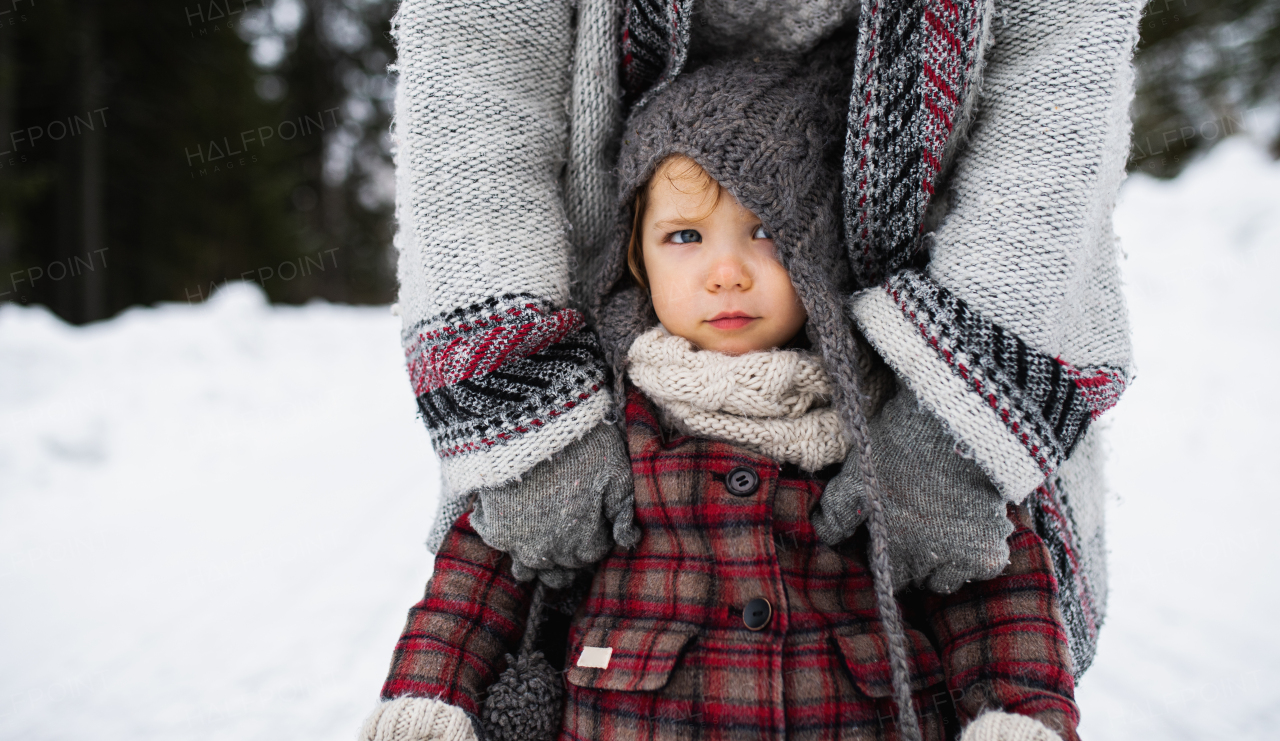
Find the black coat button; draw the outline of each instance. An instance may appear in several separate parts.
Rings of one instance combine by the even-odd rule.
[[[756,492],[760,482],[758,474],[750,468],[740,466],[734,468],[727,474],[725,484],[727,490],[732,494],[739,497],[745,497],[750,496]]]
[[[761,598],[755,598],[748,602],[743,610],[743,623],[749,630],[758,631],[768,625],[772,615],[772,608],[768,600]]]

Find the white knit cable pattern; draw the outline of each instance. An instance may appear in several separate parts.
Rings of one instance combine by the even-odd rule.
[[[413,697],[401,697],[388,701],[382,701],[366,720],[358,737],[358,741],[478,741],[470,720],[462,709],[433,698]]]
[[[741,445],[781,462],[797,464],[801,469],[813,471],[844,459],[849,449],[837,411],[829,405],[833,386],[820,357],[813,353],[777,349],[734,356],[699,349],[687,339],[673,336],[660,325],[636,338],[628,353],[629,378],[661,409],[666,419],[689,433]]]
[[[1060,737],[1037,719],[1027,716],[995,711],[988,711],[977,717],[962,733],[959,741],[1061,741]]]

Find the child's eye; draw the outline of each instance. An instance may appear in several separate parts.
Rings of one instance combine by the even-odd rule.
[[[702,241],[701,235],[697,230],[685,229],[673,233],[670,237],[670,241],[678,244],[700,242]]]
[[[753,239],[772,239],[772,235],[761,225],[756,227],[756,228],[752,236]]]

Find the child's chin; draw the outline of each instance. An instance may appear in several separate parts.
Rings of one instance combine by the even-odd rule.
[[[738,355],[763,350],[772,349],[773,346],[753,335],[744,332],[741,336],[719,336],[702,337],[690,340],[701,349],[731,355]]]

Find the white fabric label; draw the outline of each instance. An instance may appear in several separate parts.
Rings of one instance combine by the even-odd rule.
[[[606,669],[610,661],[613,649],[605,647],[594,647],[588,646],[583,648],[577,663],[577,667],[590,668]]]

